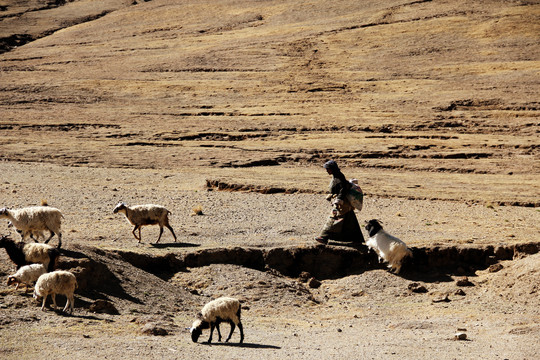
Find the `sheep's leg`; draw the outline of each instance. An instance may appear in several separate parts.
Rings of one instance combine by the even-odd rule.
[[[41,310],[44,311],[47,297],[49,295],[45,295],[43,298],[43,300]]]
[[[54,293],[51,294],[51,295],[53,302],[53,309],[55,309],[56,311],[57,306],[55,298],[56,298],[56,294]]]
[[[210,343],[211,343],[212,339],[213,332],[215,327],[215,324],[213,322],[209,325],[211,325],[210,334],[209,338],[207,342]]]
[[[63,310],[64,313],[66,313],[69,308],[70,314],[74,313],[73,312],[73,301],[74,303],[73,295],[68,295],[67,298],[66,304]]]
[[[235,329],[235,325],[234,322],[231,321],[230,324],[231,327],[230,332],[227,339],[226,338],[226,342],[228,342],[230,340],[233,333]]]
[[[238,326],[240,333],[240,343],[243,343],[244,338],[243,327],[241,322],[239,320]]]
[[[55,234],[54,232],[49,229],[49,231],[51,232],[51,236],[50,234],[49,238],[43,243],[47,244]],[[31,235],[32,237],[32,234]]]
[[[140,226],[138,225],[136,225],[133,230],[132,232],[134,236],[138,241],[140,244],[141,239],[140,238]],[[139,237],[137,237],[136,233],[135,233],[138,228],[139,232]]]
[[[160,225],[160,232],[158,238],[156,242],[156,244],[159,242],[163,232],[163,226]]]
[[[60,249],[61,248],[62,240],[61,242],[62,236],[62,234],[60,233],[58,233],[58,242],[57,249]]]
[[[218,334],[218,341],[221,342],[222,340],[222,338],[219,325],[220,323],[221,322],[216,322],[216,326]]]
[[[16,291],[19,287],[20,283],[16,283],[16,287],[15,289]]]
[[[173,229],[172,228],[169,224],[164,225],[169,229],[172,234],[174,238],[175,242],[177,242],[177,238],[175,234]]]

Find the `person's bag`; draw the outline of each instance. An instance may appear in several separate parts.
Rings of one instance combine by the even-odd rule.
[[[359,185],[358,186],[358,181],[357,179],[353,179],[349,181],[351,185],[351,186],[347,194],[347,198],[353,207],[358,210],[362,210],[363,204],[363,192]]]

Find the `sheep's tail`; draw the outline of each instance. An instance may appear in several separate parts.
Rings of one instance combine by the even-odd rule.
[[[47,272],[51,272],[54,271],[56,261],[60,254],[59,250],[55,248],[51,248],[53,249],[49,249],[48,253],[50,261],[48,265],[48,267]]]

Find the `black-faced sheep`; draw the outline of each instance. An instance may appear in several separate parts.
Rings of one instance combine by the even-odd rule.
[[[10,209],[4,208],[0,209],[0,218],[5,218],[11,221],[14,227],[22,231],[23,238],[35,231],[42,231],[47,230],[51,233],[49,237],[45,242],[47,244],[56,233],[58,237],[58,248],[60,248],[62,243],[61,224],[61,219],[64,217],[58,209],[48,206],[36,206],[18,209]]]
[[[23,242],[16,242],[9,238],[4,236],[0,237],[0,248],[5,248],[8,255],[15,264],[17,269],[25,265],[36,263],[40,263],[44,265],[49,272],[54,270],[56,260],[60,254],[58,249],[46,244],[34,243],[27,244]]]
[[[162,206],[150,204],[144,205],[129,206],[121,201],[116,206],[113,211],[113,213],[123,213],[128,221],[135,226],[132,232],[134,236],[140,244],[141,240],[141,227],[148,225],[159,225],[160,229],[159,237],[155,243],[159,242],[162,235],[164,226],[170,230],[176,242],[177,238],[172,228],[169,223],[168,215],[171,212]],[[135,231],[138,230],[139,234],[137,238]]]
[[[31,264],[20,267],[15,274],[8,276],[7,286],[9,286],[13,284],[17,284],[15,290],[19,288],[20,284],[25,284],[25,293],[28,292],[28,286],[31,285],[38,280],[38,278],[46,272],[46,267],[42,264]]]
[[[69,307],[71,315],[73,313],[74,303],[74,292],[77,287],[77,283],[75,275],[68,271],[59,270],[41,275],[36,282],[34,290],[34,298],[36,299],[43,298],[41,310],[44,310],[47,297],[50,293],[53,301],[53,308],[55,309],[57,305],[55,300],[56,294],[65,295],[67,299],[65,307],[63,308],[63,312],[66,312]]]
[[[380,261],[382,260],[388,262],[388,267],[397,274],[400,272],[403,261],[405,257],[410,256],[412,257],[412,253],[410,249],[408,249],[405,243],[396,237],[389,234],[383,229],[381,224],[376,219],[372,219],[367,223],[365,227],[369,234],[369,238],[366,243],[368,247],[376,252]]]
[[[243,327],[241,321],[241,306],[238,299],[226,297],[221,297],[206,304],[198,315],[191,328],[190,329],[192,341],[196,343],[202,332],[202,330],[210,328],[210,336],[207,343],[211,343],[214,328],[217,328],[219,338],[218,341],[221,341],[221,335],[219,325],[222,322],[228,322],[232,328],[226,341],[227,343],[230,339],[237,324],[240,331],[240,343],[243,343],[244,338]]]

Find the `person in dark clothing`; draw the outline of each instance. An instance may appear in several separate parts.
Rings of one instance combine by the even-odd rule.
[[[331,160],[324,164],[324,167],[332,177],[329,188],[330,193],[326,199],[331,202],[333,206],[332,213],[329,217],[320,235],[314,239],[318,242],[326,245],[328,240],[332,240],[344,242],[351,242],[358,245],[364,243],[364,238],[354,211],[354,207],[352,206],[347,198],[347,194],[350,189],[351,185],[339,168],[335,161]]]

